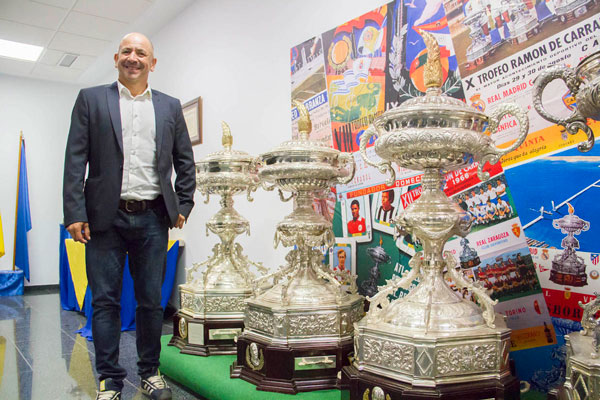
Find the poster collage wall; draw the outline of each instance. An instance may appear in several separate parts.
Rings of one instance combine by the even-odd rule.
[[[408,269],[408,261],[420,248],[419,242],[408,235],[394,239],[393,218],[419,197],[422,173],[396,167],[397,181],[389,187],[380,171],[365,164],[359,152],[360,137],[375,117],[409,99],[424,94],[423,67],[428,57],[421,31],[429,31],[440,43],[444,82],[442,91],[489,115],[500,104],[513,101],[529,112],[530,128],[526,142],[495,165],[484,166],[491,178],[483,183],[476,177],[477,164],[447,174],[444,192],[473,216],[473,229],[466,238],[452,238],[445,247],[456,256],[466,276],[492,290],[492,297],[499,300],[495,311],[506,316],[512,332],[511,348],[521,379],[529,380],[537,390],[547,391],[560,375],[562,335],[579,328],[577,322],[582,316],[576,301],[591,300],[600,289],[599,245],[592,240],[600,225],[594,205],[600,186],[600,150],[597,146],[587,153],[580,153],[575,147],[586,135],[569,135],[565,130],[542,119],[532,107],[533,81],[547,66],[561,63],[574,67],[582,58],[600,49],[600,5],[588,0],[403,0],[391,2],[291,48],[292,98],[305,102],[314,127],[310,138],[355,156],[356,174],[350,184],[337,186],[329,198],[314,202],[319,211],[332,218],[337,242],[329,253],[330,267],[357,273],[359,291],[363,294]],[[549,85],[543,98],[546,110],[564,117],[576,106],[574,98],[563,83],[555,81]],[[492,137],[498,147],[508,146],[518,136],[518,123],[510,115],[501,121],[500,128]],[[553,272],[567,256],[580,262],[579,278]],[[554,220],[577,217],[586,223],[579,231],[569,234]],[[293,135],[297,135],[298,110],[292,109]],[[532,354],[549,354],[537,365]],[[373,161],[379,159],[370,146],[366,152]],[[589,121],[593,130],[598,133],[598,123]],[[550,367],[547,361],[551,355],[557,361]],[[468,299],[470,292],[458,293]],[[564,237],[569,237],[566,251]]]

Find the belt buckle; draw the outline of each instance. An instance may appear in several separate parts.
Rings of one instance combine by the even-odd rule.
[[[135,200],[126,200],[125,203],[125,209],[126,211],[131,213],[136,211],[133,209],[129,209],[129,206],[132,205],[132,206],[136,204]]]

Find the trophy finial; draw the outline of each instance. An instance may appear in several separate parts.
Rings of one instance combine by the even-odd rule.
[[[436,88],[441,88],[443,76],[440,58],[440,50],[437,41],[433,35],[426,31],[420,31],[426,45],[427,51],[427,61],[424,67],[424,83],[427,88],[435,87]]]
[[[233,142],[233,139],[230,128],[226,122],[222,121],[221,123],[222,127],[222,144],[225,149],[230,150],[232,146]]]
[[[300,117],[298,123],[299,135],[300,139],[304,140],[308,140],[309,135],[312,130],[312,124],[309,113],[307,109],[303,103],[297,100],[293,100],[293,104],[297,107]]]

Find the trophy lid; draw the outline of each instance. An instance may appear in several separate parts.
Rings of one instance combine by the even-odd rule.
[[[487,122],[488,117],[484,113],[469,106],[465,102],[442,93],[441,89],[443,80],[439,46],[434,36],[425,30],[421,32],[428,50],[428,59],[424,67],[424,79],[427,89],[425,95],[413,98],[402,103],[400,107],[388,110],[374,120],[373,124],[379,129],[387,130],[406,127],[410,128],[453,127],[481,130],[482,122]],[[394,126],[387,126],[390,122]]]
[[[284,142],[270,151],[260,155],[260,157],[266,165],[284,162],[303,162],[307,163],[335,159],[341,152],[335,149],[328,147],[324,144],[319,142],[309,140],[309,136],[312,129],[312,125],[308,111],[301,102],[294,100],[293,102],[298,109],[300,115],[298,124],[299,132],[298,138]]]
[[[223,130],[222,141],[223,149],[212,153],[196,163],[197,166],[204,166],[210,164],[212,165],[217,164],[242,163],[246,163],[250,164],[254,159],[254,157],[245,152],[232,149],[233,139],[230,128],[226,122],[222,121],[222,132]],[[214,171],[205,171],[209,173]]]

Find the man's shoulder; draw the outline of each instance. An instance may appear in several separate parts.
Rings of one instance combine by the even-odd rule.
[[[154,89],[152,89],[152,94],[153,96],[157,96],[161,98],[161,100],[164,100],[169,102],[173,102],[178,104],[182,104],[181,103],[179,99],[164,93],[158,90]]]

